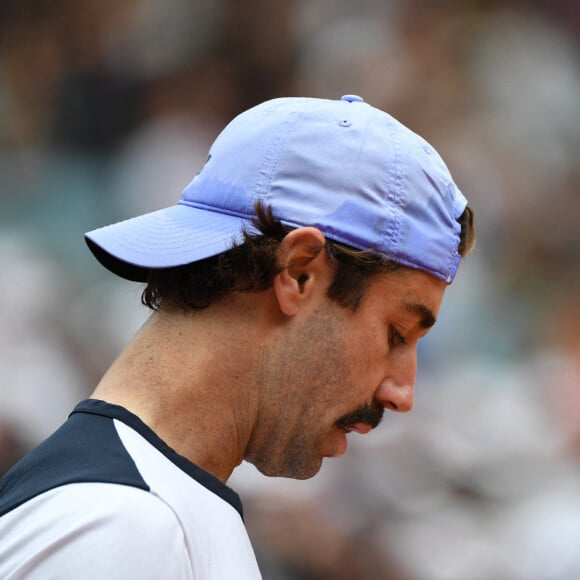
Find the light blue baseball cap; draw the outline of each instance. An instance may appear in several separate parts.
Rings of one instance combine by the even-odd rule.
[[[357,249],[375,251],[403,265],[422,270],[450,284],[460,263],[459,247],[460,225],[457,220],[467,204],[441,157],[425,140],[388,114],[366,103],[357,95],[345,95],[339,100],[291,97],[269,100],[240,114],[229,123],[211,146],[207,162],[185,189],[176,205],[98,229],[84,235],[89,247],[102,264],[116,274],[131,280],[146,281],[149,270],[185,265],[220,253],[243,241],[243,228],[252,230],[255,203],[260,199],[283,224],[292,227],[313,226],[319,228],[326,237]]]

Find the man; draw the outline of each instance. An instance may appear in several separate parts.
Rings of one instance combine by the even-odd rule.
[[[177,205],[87,233],[86,240],[95,257],[114,274],[146,284],[142,301],[155,312],[107,372],[89,400],[80,403],[63,427],[15,466],[0,484],[0,578],[224,578],[260,578],[258,568],[243,524],[240,498],[225,484],[235,467],[245,458],[266,475],[308,479],[317,473],[324,457],[338,457],[346,451],[348,432],[366,433],[379,424],[385,409],[403,413],[412,409],[417,342],[433,326],[445,290],[474,241],[472,213],[438,154],[431,146],[387,114],[364,103],[361,98],[350,94],[339,100],[285,98],[264,102],[234,119],[213,143],[205,166],[184,191]]]

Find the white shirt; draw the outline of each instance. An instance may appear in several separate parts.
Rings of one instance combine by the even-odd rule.
[[[7,580],[131,579],[247,580],[261,578],[244,523],[241,503],[236,493],[216,478],[173,451],[139,419],[124,408],[95,400],[81,402],[60,429],[13,468],[0,482],[0,578]]]

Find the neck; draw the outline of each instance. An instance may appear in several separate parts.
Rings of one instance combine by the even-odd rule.
[[[176,451],[221,480],[226,482],[235,467],[242,461],[256,421],[257,407],[256,377],[260,369],[255,367],[260,358],[257,352],[251,353],[252,346],[259,348],[260,338],[254,330],[254,336],[248,336],[249,329],[260,328],[256,323],[256,313],[246,304],[252,300],[236,297],[202,311],[191,313],[164,309],[154,314],[113,364],[95,390],[93,397],[123,406],[138,416]]]

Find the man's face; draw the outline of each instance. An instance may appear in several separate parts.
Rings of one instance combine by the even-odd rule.
[[[411,411],[413,403],[417,342],[434,323],[446,288],[445,283],[423,272],[405,268],[373,279],[359,308],[355,311],[344,308],[324,296],[316,299],[310,310],[293,320],[280,339],[270,346],[267,356],[269,402],[260,419],[259,433],[248,450],[246,459],[267,475],[306,479],[318,473],[324,457],[338,457],[347,450],[346,434],[351,431],[363,433],[378,425],[385,409],[401,412]]]

